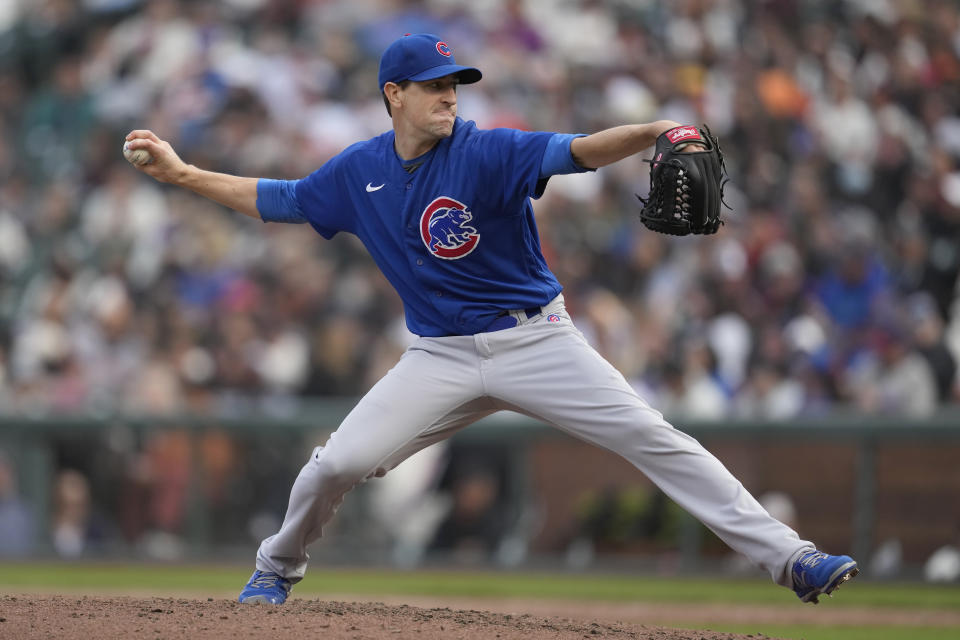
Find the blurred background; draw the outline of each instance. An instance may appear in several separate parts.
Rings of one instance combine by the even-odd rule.
[[[396,0],[0,0],[0,556],[180,560],[198,556],[252,559],[257,543],[280,524],[292,480],[309,454],[410,343],[399,300],[356,240],[342,234],[328,243],[304,225],[265,225],[139,175],[121,156],[123,137],[133,128],[151,128],[196,166],[244,176],[302,178],[349,144],[390,128],[375,82],[379,53],[405,32],[440,33],[462,62],[483,69],[484,80],[459,91],[459,113],[482,126],[589,133],[613,125],[666,118],[709,125],[721,141],[730,175],[727,223],[715,237],[674,239],[647,231],[635,217],[649,177],[643,154],[592,174],[555,177],[535,207],[545,254],[580,329],[652,404],[703,441],[773,513],[831,552],[856,552],[873,577],[916,576],[955,582],[960,574],[960,382],[960,6],[953,0],[495,0],[408,2]],[[624,462],[509,414],[489,419],[353,493],[313,555],[331,561],[414,566],[434,562],[505,566],[636,567],[665,572],[692,570],[751,571]]]

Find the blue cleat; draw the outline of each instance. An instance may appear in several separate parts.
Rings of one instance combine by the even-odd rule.
[[[827,554],[815,550],[803,554],[793,565],[792,574],[794,585],[793,589],[801,601],[817,604],[819,594],[825,594],[829,595],[843,583],[859,574],[858,564],[850,557],[845,555],[835,556]]]
[[[261,603],[278,605],[284,603],[292,586],[291,582],[275,573],[255,570],[250,579],[238,597],[238,603]]]

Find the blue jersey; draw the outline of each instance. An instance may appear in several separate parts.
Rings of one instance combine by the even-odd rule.
[[[546,180],[540,178],[541,161],[552,133],[507,129],[479,130],[474,123],[457,118],[453,132],[420,158],[405,163],[394,151],[394,131],[351,146],[295,185],[297,210],[323,237],[330,238],[342,230],[357,235],[403,300],[407,326],[417,336],[470,335],[484,330],[502,310],[542,306],[563,289],[543,259],[530,198],[541,196]]]

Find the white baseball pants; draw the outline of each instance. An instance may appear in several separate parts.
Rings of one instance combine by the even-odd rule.
[[[286,516],[279,532],[263,541],[257,554],[257,569],[272,571],[296,583],[304,577],[309,557],[306,548],[321,536],[322,530],[349,490],[369,477],[381,476],[418,451],[499,410],[513,410],[552,425],[576,437],[619,454],[648,476],[664,493],[717,534],[729,546],[769,572],[775,582],[790,588],[792,560],[815,545],[800,539],[792,529],[770,516],[733,475],[693,438],[671,426],[633,390],[621,374],[586,342],[565,311],[560,295],[537,315],[510,329],[473,335],[418,339],[393,367],[359,402],[324,446],[317,447],[293,484]]]

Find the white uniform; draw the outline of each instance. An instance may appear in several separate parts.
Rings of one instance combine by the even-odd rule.
[[[512,410],[550,424],[571,435],[621,455],[651,479],[663,492],[713,531],[730,546],[770,573],[776,583],[792,588],[792,561],[815,546],[769,515],[720,462],[691,437],[673,428],[631,388],[623,376],[588,344],[565,311],[560,295],[531,317],[521,311],[511,312],[520,323],[513,328],[467,336],[427,337],[418,338],[394,367],[366,394],[324,446],[316,448],[292,488],[287,514],[279,532],[263,541],[257,554],[257,569],[275,572],[295,583],[304,577],[308,560],[307,547],[321,536],[322,530],[350,489],[370,477],[383,475],[421,449],[446,438],[475,421],[500,410]]]

